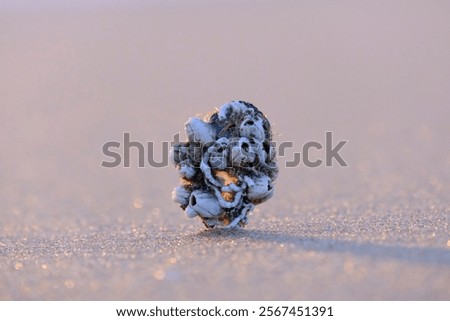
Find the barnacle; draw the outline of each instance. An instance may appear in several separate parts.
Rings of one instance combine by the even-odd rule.
[[[207,228],[245,226],[248,221],[248,215],[256,205],[266,201],[273,195],[274,183],[278,173],[278,167],[276,161],[276,155],[272,142],[272,135],[270,123],[264,115],[252,104],[242,101],[232,101],[222,106],[207,119],[190,118],[184,127],[189,141],[174,143],[171,156],[173,164],[177,168],[180,178],[180,185],[175,188],[172,194],[172,199],[179,204],[189,218],[199,216]]]

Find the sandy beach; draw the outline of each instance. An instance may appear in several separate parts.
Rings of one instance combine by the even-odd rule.
[[[313,1],[156,1],[145,4],[139,1],[103,3],[99,0],[93,3],[58,5],[48,0],[44,5],[14,6],[12,1],[0,6],[0,300],[450,300],[450,60],[450,5],[444,1],[317,2]],[[255,104],[272,123],[277,146],[288,141],[294,145],[277,158],[280,169],[273,198],[255,208],[245,229],[207,231],[198,218],[188,219],[171,197],[172,189],[178,185],[178,174],[172,165],[139,168],[136,148],[131,154],[131,167],[102,168],[101,162],[108,159],[101,151],[105,141],[123,142],[124,132],[140,143],[154,142],[154,161],[168,160],[162,146],[178,133],[185,140],[184,123],[191,117],[210,113],[223,104],[236,98]],[[349,166],[288,166],[306,142],[315,141],[325,145],[325,132],[333,132],[333,143],[348,141],[339,153]],[[311,152],[310,159],[325,159],[324,149]]]

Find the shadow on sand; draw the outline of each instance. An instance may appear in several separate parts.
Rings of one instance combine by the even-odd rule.
[[[214,240],[233,240],[242,239],[247,241],[279,243],[282,244],[291,244],[304,251],[332,252],[347,253],[356,256],[400,260],[412,263],[450,266],[450,250],[445,248],[421,247],[410,247],[397,244],[392,245],[344,240],[293,235],[280,232],[254,229],[239,229],[235,230],[219,229],[200,231],[196,236],[202,238]]]

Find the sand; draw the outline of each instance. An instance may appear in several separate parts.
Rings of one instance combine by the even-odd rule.
[[[142,5],[138,3],[105,5],[53,6],[50,0],[46,7],[0,7],[0,300],[450,300],[450,91],[449,5],[444,3],[398,2],[361,3],[357,0],[331,4],[312,1],[222,1]],[[102,145],[109,141],[123,142],[123,132],[139,143],[155,142],[154,160],[164,161],[163,141],[170,142],[189,117],[206,113],[235,98],[250,101],[264,112],[274,127],[276,143],[293,142],[294,146],[278,157],[280,168],[274,198],[256,208],[244,230],[206,230],[199,219],[188,219],[171,199],[171,191],[178,183],[178,176],[173,166],[138,168],[137,149],[131,152],[131,167],[102,168]],[[316,141],[324,145],[326,131],[333,131],[333,145],[348,139],[340,154],[349,166],[292,167],[286,165],[307,141]],[[324,149],[310,153],[310,157],[324,159]]]

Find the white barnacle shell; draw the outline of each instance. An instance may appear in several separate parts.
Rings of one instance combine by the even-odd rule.
[[[172,193],[172,200],[178,203],[183,206],[185,206],[189,203],[189,199],[191,192],[187,190],[184,186],[180,185],[175,188]]]
[[[179,148],[178,146],[174,146],[170,149],[169,154],[169,159],[171,163],[176,167],[179,161]]]
[[[242,189],[243,188],[233,183],[229,184],[228,187],[229,187],[231,191],[236,192],[240,192]]]
[[[192,218],[197,216],[200,213],[197,213],[190,205],[186,207],[185,212],[185,213],[188,218]]]
[[[222,213],[222,208],[219,203],[215,195],[210,192],[206,191],[197,190],[192,193],[189,200],[189,206],[196,212],[203,217],[212,218],[217,216]]]
[[[239,101],[232,101],[230,102],[225,104],[221,106],[219,110],[218,115],[219,120],[223,121],[224,120],[232,113],[242,113],[246,112],[249,108],[243,103]]]
[[[232,221],[231,220],[230,224],[225,227],[226,228],[233,228],[237,226],[242,220],[244,220],[246,224],[247,218],[247,214],[253,210],[254,206],[254,205],[250,203],[248,204],[243,205],[243,207],[241,211],[241,214]]]
[[[236,207],[241,202],[243,194],[242,190],[240,190],[234,195],[234,199],[232,201],[228,201],[224,198],[219,189],[215,188],[214,187],[214,192],[219,203],[222,208],[224,208],[228,209]]]
[[[198,118],[190,118],[185,126],[187,135],[190,142],[199,142],[205,144],[205,143],[214,142],[216,139],[216,135],[215,131],[210,124],[205,122]]]
[[[217,151],[211,152],[209,156],[209,163],[211,167],[212,168],[222,170],[226,168],[227,166],[227,161],[228,155],[227,150],[221,151],[223,152]]]
[[[247,185],[247,186],[252,187],[256,184],[255,183],[249,176],[245,175],[243,179],[244,181]]]
[[[252,138],[250,142],[251,149],[250,149],[253,155],[253,157],[255,156],[254,154],[258,155],[258,162],[257,164],[253,164],[256,166],[260,164],[264,164],[266,162],[267,154],[264,149],[263,143],[259,141],[254,141]]]
[[[180,176],[184,178],[190,179],[194,177],[197,171],[196,168],[193,167],[187,164],[183,163],[184,164],[181,164],[179,171]]]
[[[208,161],[211,168],[223,170],[227,167],[228,151],[227,146],[229,141],[227,138],[223,137],[219,139],[218,139],[216,143],[208,149],[209,155],[209,161]]]
[[[273,193],[273,189],[271,184],[271,180],[268,176],[264,175],[259,177],[254,177],[251,180],[253,184],[248,184],[247,196],[249,200],[255,203],[261,203],[272,197]],[[250,183],[250,179],[248,182]]]
[[[179,163],[183,160],[187,159],[188,157],[188,148],[186,144],[187,143],[175,143],[171,149],[170,150],[170,154],[169,156],[171,161],[174,166],[178,166]]]
[[[235,143],[231,145],[231,161],[234,166],[239,166],[244,165],[244,164],[253,162],[255,159],[256,153],[252,146],[252,145],[248,139],[244,137],[242,137]]]
[[[276,148],[275,144],[271,143],[269,143],[268,148],[269,149],[268,152],[268,157],[269,161],[271,160],[275,160],[276,158]]]
[[[252,117],[246,117],[240,126],[240,136],[244,137],[253,138],[261,142],[265,139],[265,131],[263,127],[263,124],[260,118]]]
[[[208,163],[209,159],[209,152],[206,152],[200,164],[200,169],[203,173],[205,182],[216,187],[218,187],[222,186],[221,182],[215,178],[213,174],[212,173],[211,168]]]

